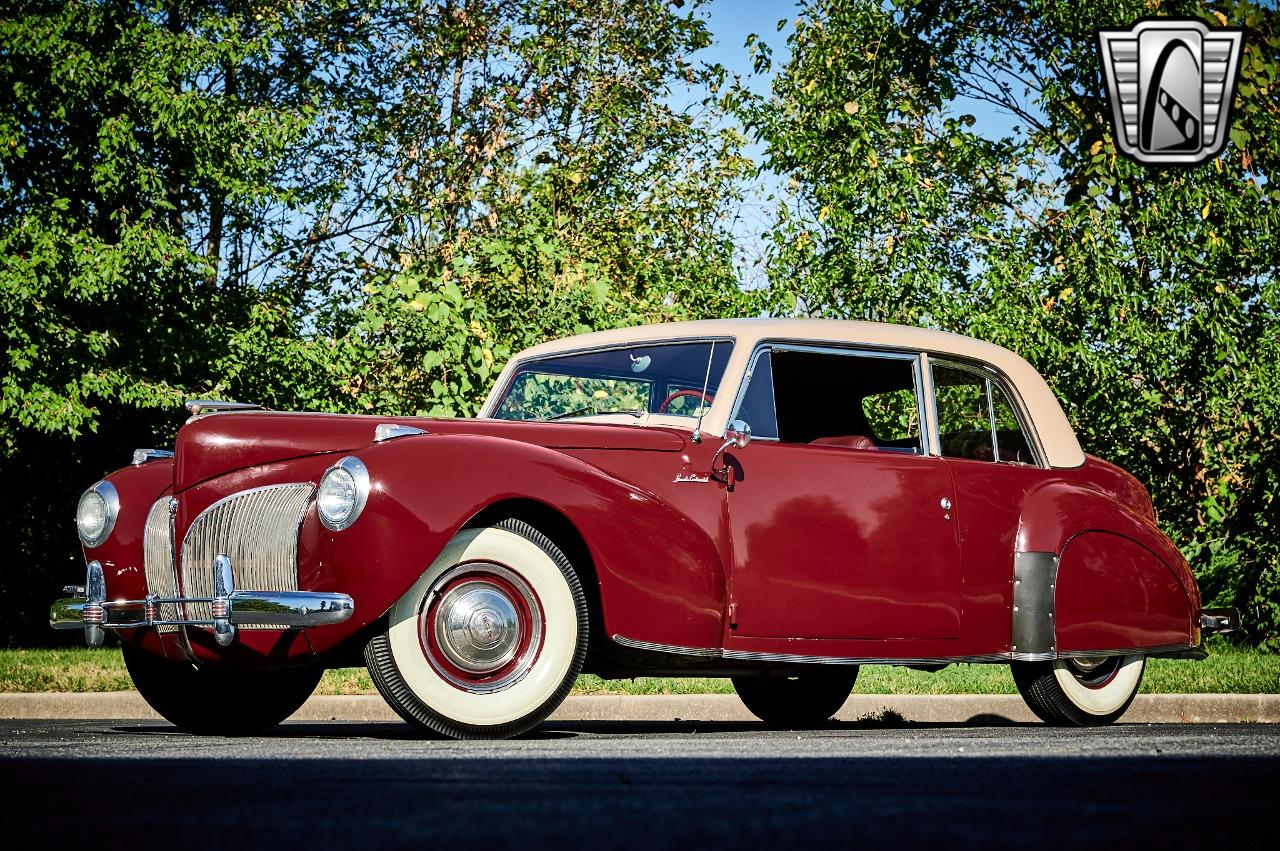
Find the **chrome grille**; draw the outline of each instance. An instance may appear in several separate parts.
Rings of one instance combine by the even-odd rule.
[[[269,486],[243,491],[216,502],[197,517],[187,532],[182,544],[181,563],[184,597],[212,597],[214,556],[226,554],[231,560],[236,588],[263,591],[297,591],[297,546],[299,525],[314,491],[313,485],[304,483]],[[186,604],[189,619],[208,619],[212,617],[211,604]],[[265,625],[256,628],[282,628]]]
[[[148,593],[158,597],[178,597],[173,557],[173,532],[169,507],[170,497],[165,496],[155,502],[148,513],[144,531],[144,568]],[[177,606],[173,604],[162,604],[159,608],[159,619],[173,620],[178,618]],[[163,633],[177,632],[177,626],[158,626],[157,631]]]

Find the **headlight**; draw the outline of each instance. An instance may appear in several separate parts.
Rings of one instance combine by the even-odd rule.
[[[351,526],[359,516],[365,505],[370,488],[370,479],[365,465],[352,455],[342,459],[328,469],[321,478],[317,495],[317,507],[319,518],[324,526],[333,531],[341,531]]]
[[[79,500],[76,512],[76,524],[80,538],[87,547],[95,547],[102,543],[110,534],[119,513],[120,504],[117,491],[111,483],[102,480],[86,491]]]

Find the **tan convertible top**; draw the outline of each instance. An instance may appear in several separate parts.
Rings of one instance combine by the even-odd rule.
[[[972,338],[934,330],[884,323],[811,319],[737,319],[667,323],[591,333],[552,341],[528,349],[515,356],[497,381],[484,408],[487,414],[518,361],[571,351],[623,344],[702,338],[734,338],[736,345],[725,372],[724,382],[738,383],[757,344],[764,341],[783,341],[816,344],[828,343],[893,349],[955,357],[986,364],[1005,377],[1031,421],[1048,464],[1054,467],[1075,467],[1084,463],[1084,454],[1057,399],[1038,372],[1020,356],[1004,348]],[[720,393],[703,422],[703,431],[720,435],[727,424],[734,393]]]

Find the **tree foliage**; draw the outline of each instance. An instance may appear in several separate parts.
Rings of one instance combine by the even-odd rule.
[[[1252,4],[1007,2],[977,5],[949,0],[895,3],[815,0],[805,3],[788,39],[790,59],[777,73],[771,98],[742,97],[743,118],[765,143],[769,165],[790,182],[792,196],[779,212],[769,257],[774,310],[923,324],[989,339],[1021,352],[1049,378],[1088,450],[1131,469],[1152,490],[1162,527],[1192,560],[1208,602],[1240,606],[1255,640],[1280,643],[1280,541],[1275,534],[1280,486],[1280,241],[1280,62],[1280,15]],[[1221,157],[1194,169],[1154,168],[1133,162],[1117,152],[1104,96],[1094,31],[1101,26],[1124,26],[1152,11],[1244,27],[1245,46],[1229,145]],[[769,49],[757,43],[758,65],[769,67]]]
[[[724,118],[725,72],[696,59],[710,38],[696,7],[651,0],[219,0],[16,0],[0,19],[0,292],[5,361],[0,370],[0,466],[6,481],[33,478],[29,489],[5,489],[0,535],[15,550],[0,586],[9,634],[42,640],[41,609],[58,577],[74,575],[75,543],[61,520],[50,534],[47,519],[68,517],[80,489],[118,464],[131,445],[171,441],[183,399],[214,394],[285,408],[447,414],[471,414],[511,352],[544,339],[592,328],[750,310],[733,280],[729,223],[745,169],[740,136]]]

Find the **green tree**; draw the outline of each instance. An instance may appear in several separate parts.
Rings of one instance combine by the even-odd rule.
[[[1275,646],[1280,640],[1280,544],[1275,528],[1280,490],[1280,267],[1278,163],[1280,152],[1280,14],[1243,1],[1220,4],[1111,2],[1083,5],[1052,0],[975,5],[947,0],[894,3],[817,0],[805,3],[788,39],[791,57],[776,76],[771,99],[741,96],[740,114],[766,145],[768,165],[790,182],[791,195],[780,210],[769,256],[772,301],[776,310],[930,325],[990,339],[1023,353],[1049,378],[1089,450],[1127,467],[1150,487],[1162,526],[1192,559],[1208,602],[1241,607],[1252,639]],[[1152,11],[1244,27],[1245,48],[1229,146],[1218,159],[1192,169],[1154,168],[1131,162],[1115,148],[1093,32],[1102,26],[1124,26]],[[980,125],[974,113],[1010,117],[1009,129]],[[760,68],[770,65],[768,48],[755,43]]]
[[[0,15],[0,326],[5,359],[0,371],[0,536],[6,543],[0,613],[9,635],[44,640],[43,604],[77,569],[77,544],[66,520],[81,489],[122,462],[135,445],[167,446],[182,418],[177,406],[190,396],[228,396],[287,409],[458,414],[472,413],[511,352],[543,339],[592,328],[751,309],[734,283],[730,222],[748,164],[739,153],[741,137],[724,122],[725,72],[695,59],[710,40],[696,3],[559,0],[219,0],[15,0]]]
[[[739,153],[740,135],[723,125],[724,70],[693,58],[711,39],[693,4],[684,11],[663,0],[601,3],[594,0],[470,0],[437,4],[387,3],[369,8],[371,40],[351,49],[337,110],[312,127],[301,171],[339,170],[346,189],[309,211],[307,238],[289,245],[282,260],[299,288],[318,294],[302,313],[278,305],[233,343],[222,370],[233,393],[276,404],[305,403],[340,410],[444,414],[473,413],[509,354],[541,340],[591,329],[750,309],[734,278],[730,223],[749,164]],[[292,367],[299,357],[317,367],[301,375]]]

